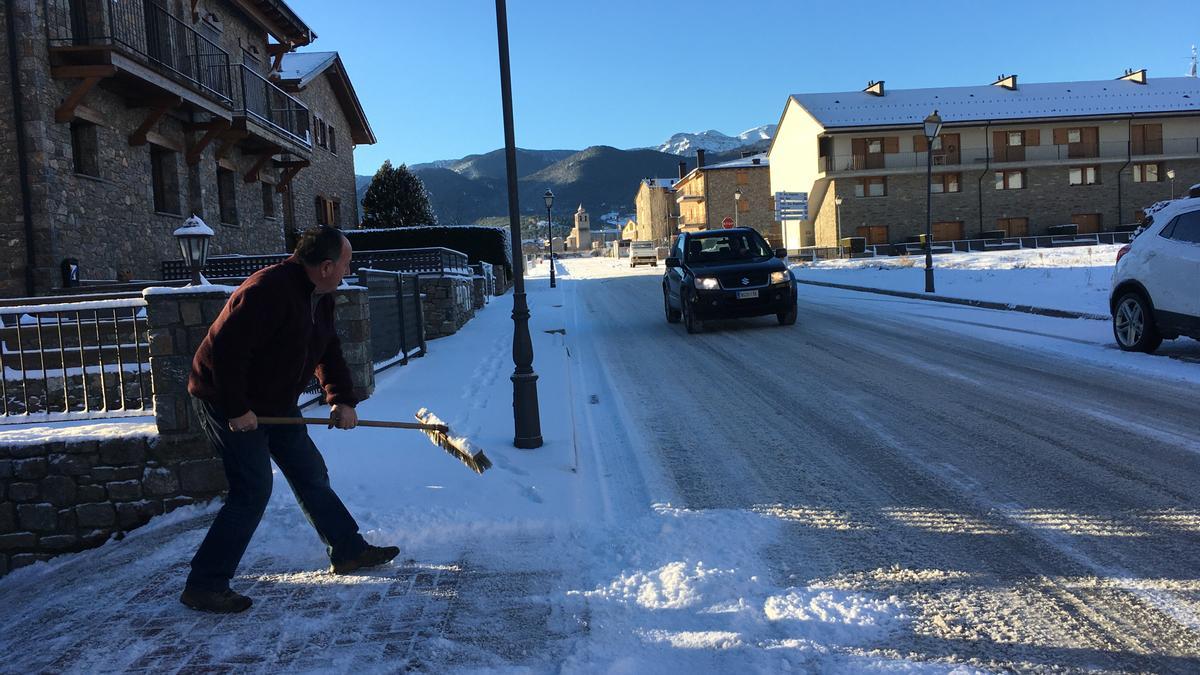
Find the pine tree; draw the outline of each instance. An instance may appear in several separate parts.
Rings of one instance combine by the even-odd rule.
[[[429,197],[421,180],[403,164],[395,168],[387,159],[373,177],[363,199],[364,225],[368,227],[405,227],[436,224],[437,220],[430,205]]]

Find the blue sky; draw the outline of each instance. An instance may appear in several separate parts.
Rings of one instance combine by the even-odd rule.
[[[1186,73],[1191,44],[1200,42],[1200,2],[1020,1],[994,2],[810,2],[766,0],[669,2],[508,0],[508,13],[517,145],[537,149],[578,149],[600,144],[626,148],[657,145],[676,132],[715,129],[731,135],[761,124],[776,123],[789,93],[860,90],[872,79],[885,81],[888,88],[989,84],[999,73],[1016,73],[1023,83],[1115,78],[1127,68],[1148,68],[1150,77],[1176,77]],[[380,142],[356,149],[357,173],[371,174],[384,159],[410,164],[489,151],[503,146],[494,2],[483,0],[288,0],[320,38],[307,50],[339,50]]]

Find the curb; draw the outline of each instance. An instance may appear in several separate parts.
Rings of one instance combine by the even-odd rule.
[[[796,283],[899,297],[1006,311],[1013,311],[1058,318],[1068,318],[1109,321],[1111,316],[1024,305],[1018,305],[996,302],[891,290],[801,279],[797,278]]]

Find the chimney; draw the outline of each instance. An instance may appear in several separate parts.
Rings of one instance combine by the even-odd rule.
[[[871,80],[863,91],[864,92],[874,96],[882,97],[885,95],[884,90],[884,81],[877,81]]]
[[[678,164],[678,179],[682,180],[686,174],[687,170],[686,169],[686,162],[680,161]]]
[[[1002,74],[998,76],[996,81],[991,84],[994,86],[998,86],[1010,90],[1017,90],[1017,75],[1004,75]]]
[[[751,150],[744,150],[740,152],[740,158],[745,158],[750,157],[756,154],[758,154],[757,151]]]
[[[761,161],[761,158],[755,156],[752,160],[752,164],[755,165],[760,165]]]
[[[697,159],[697,168],[703,168],[705,160],[705,149],[697,149],[696,153]]]
[[[1127,69],[1123,76],[1116,79],[1120,80],[1124,80],[1133,82],[1139,84],[1147,84],[1146,70],[1145,68],[1135,71],[1131,69]]]

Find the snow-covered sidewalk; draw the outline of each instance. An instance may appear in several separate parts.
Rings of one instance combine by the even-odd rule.
[[[933,256],[936,294],[944,297],[1043,308],[1097,316],[1107,316],[1112,272],[1119,244],[1094,246],[1034,249],[998,252],[954,253]],[[795,276],[801,280],[913,293],[924,293],[924,256],[901,256],[797,263],[792,266]]]

